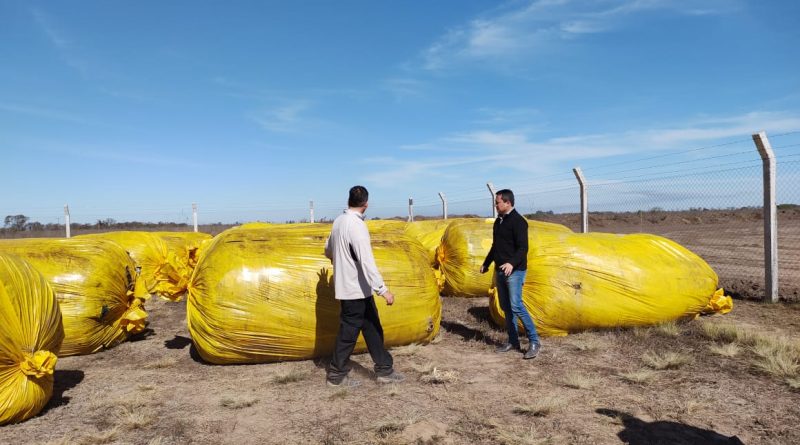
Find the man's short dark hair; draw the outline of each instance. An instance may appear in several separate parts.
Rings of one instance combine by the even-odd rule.
[[[515,200],[513,192],[509,189],[503,189],[496,192],[496,196],[500,196],[503,201],[509,203],[513,206],[514,206]]]
[[[349,192],[348,206],[352,208],[361,207],[365,205],[368,201],[368,192],[366,188],[360,185],[356,185],[351,188]]]

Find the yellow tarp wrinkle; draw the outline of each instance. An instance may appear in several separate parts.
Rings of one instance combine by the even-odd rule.
[[[24,421],[40,412],[53,394],[53,374],[64,335],[62,316],[54,290],[43,275],[28,262],[15,256],[0,252],[0,425]]]
[[[137,280],[136,265],[124,249],[116,243],[105,239],[82,237],[65,239],[28,239],[0,240],[0,252],[17,255],[31,263],[49,282],[56,294],[62,315],[65,337],[58,356],[89,354],[115,345],[125,340],[128,336],[143,329],[147,315],[143,307],[143,298],[137,297]]]
[[[339,305],[334,296],[333,272],[330,260],[324,256],[324,243],[331,230],[331,224],[292,224],[288,225],[249,225],[230,229],[216,236],[204,250],[190,281],[187,302],[187,322],[195,346],[203,360],[218,364],[253,363],[312,358],[331,354],[339,323]],[[441,304],[433,272],[429,265],[425,251],[420,243],[403,235],[403,229],[391,224],[369,224],[377,264],[389,288],[397,296],[394,305],[388,307],[381,297],[374,298],[383,324],[385,345],[390,346],[429,342],[438,332],[441,319]],[[355,349],[359,352],[366,350],[361,338]]]
[[[716,302],[720,307],[710,310],[722,312],[730,310],[732,302],[718,286],[718,276],[703,259],[671,240],[654,235],[643,234],[621,235],[602,233],[579,234],[539,232],[531,238],[526,279],[523,289],[523,301],[537,325],[537,331],[544,336],[558,336],[590,329],[644,326],[685,319],[692,319]],[[493,320],[504,327],[504,315],[496,297],[496,292],[491,292],[490,313]]]

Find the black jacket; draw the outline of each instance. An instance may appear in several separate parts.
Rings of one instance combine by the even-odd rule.
[[[528,236],[528,222],[514,209],[506,215],[501,216],[496,219],[493,226],[493,241],[492,246],[483,264],[486,269],[493,261],[497,270],[501,264],[509,263],[513,266],[514,270],[527,270]]]

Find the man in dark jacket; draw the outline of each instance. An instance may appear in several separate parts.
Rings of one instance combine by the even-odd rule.
[[[527,220],[514,209],[514,196],[512,190],[504,189],[496,192],[495,203],[498,214],[493,226],[493,241],[492,246],[480,270],[481,274],[487,272],[491,263],[495,262],[497,293],[500,305],[505,314],[508,342],[498,347],[495,352],[507,352],[511,350],[521,350],[517,327],[517,319],[521,320],[529,339],[530,345],[522,358],[531,359],[537,356],[541,348],[539,338],[533,321],[522,301],[522,289],[527,271],[528,229]]]

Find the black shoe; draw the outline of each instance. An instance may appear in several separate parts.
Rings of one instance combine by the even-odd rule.
[[[532,359],[536,357],[539,353],[541,349],[541,345],[538,343],[533,343],[535,344],[531,344],[529,348],[525,353],[523,357],[525,359]]]
[[[496,348],[495,351],[497,353],[504,353],[508,352],[512,350],[520,350],[520,347],[517,345],[513,345],[510,343],[504,343]]]

